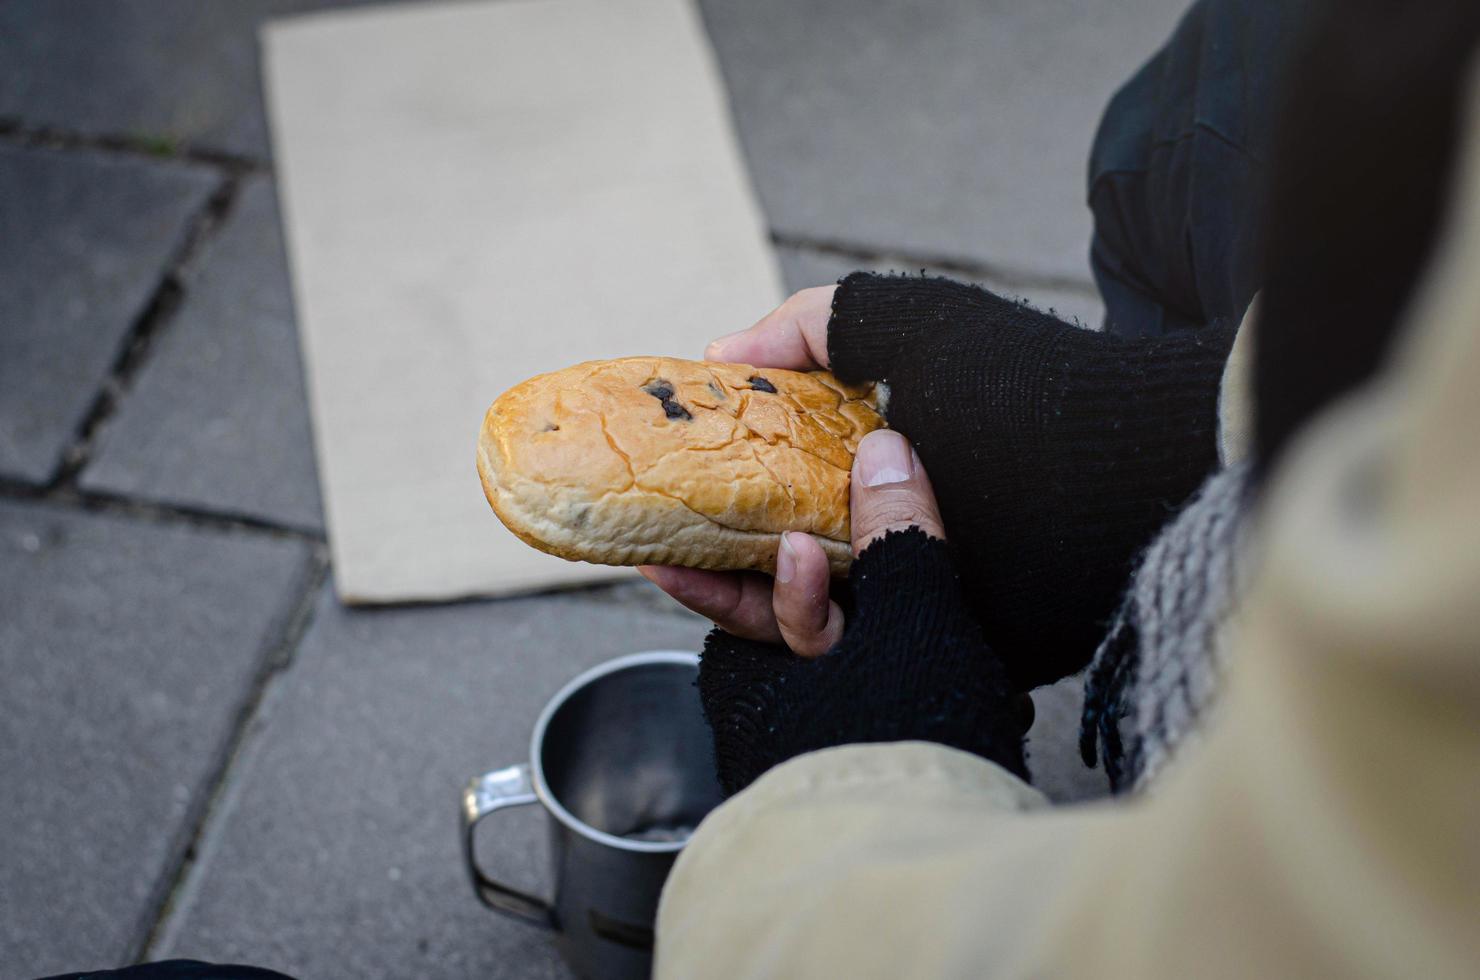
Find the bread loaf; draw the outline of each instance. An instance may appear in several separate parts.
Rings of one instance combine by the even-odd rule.
[[[701,568],[773,571],[781,531],[804,530],[820,538],[835,574],[843,574],[851,561],[849,530],[849,478],[854,454],[863,435],[884,425],[874,386],[846,386],[826,372],[799,372],[665,358],[643,357],[585,363],[528,380],[500,396],[485,413],[476,460],[487,499],[502,522],[529,545],[564,558],[612,565],[671,564]]]

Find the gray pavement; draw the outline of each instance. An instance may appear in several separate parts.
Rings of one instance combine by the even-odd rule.
[[[788,241],[829,243],[863,250],[980,265],[995,273],[1051,282],[1088,280],[1089,218],[1085,207],[1087,158],[1096,123],[1111,94],[1169,35],[1187,0],[944,0],[858,3],[854,0],[703,0],[701,6],[723,68],[752,175],[774,231]]]
[[[37,127],[138,144],[168,152],[183,147],[259,160],[268,156],[268,136],[261,100],[255,31],[265,19],[301,11],[369,2],[374,0],[66,0],[10,0],[0,6],[0,117]]]
[[[230,210],[185,283],[185,301],[109,423],[99,433],[93,459],[79,481],[83,489],[152,500],[321,532],[323,523],[304,386],[274,188],[268,176],[254,175],[243,181]]]
[[[339,606],[327,586],[295,660],[270,693],[252,742],[206,832],[198,871],[182,890],[160,953],[229,961],[247,960],[307,978],[417,977],[427,978],[566,976],[542,932],[493,915],[471,900],[454,830],[458,789],[473,774],[527,760],[530,732],[542,703],[576,672],[635,649],[698,649],[706,625],[696,618],[580,598],[553,597],[390,611],[349,611]],[[542,822],[532,813],[501,813],[490,819],[487,864],[539,894],[549,890]]]
[[[562,976],[543,938],[478,908],[458,870],[453,805],[463,776],[520,758],[530,720],[554,686],[585,664],[638,647],[697,644],[703,627],[642,583],[496,602],[353,613],[336,605],[325,585],[323,526],[258,85],[255,30],[268,15],[337,4],[312,0],[16,0],[0,5],[0,677],[0,980],[176,955],[247,959],[314,977]],[[1112,8],[1086,0],[889,2],[700,0],[789,286],[825,283],[854,268],[935,272],[978,281],[1093,325],[1100,312],[1087,272],[1083,171],[1096,117],[1114,88],[1171,30],[1182,0],[1129,0]],[[1040,694],[1030,749],[1041,786],[1061,800],[1102,793],[1103,778],[1078,766],[1072,744],[1080,694],[1072,679]],[[537,888],[544,873],[539,820],[521,812],[495,835],[488,859]]]
[[[61,467],[63,453],[86,418],[139,320],[144,316],[220,178],[207,168],[174,161],[150,161],[86,150],[79,152],[0,144],[0,200],[4,200],[0,236],[0,435],[0,475],[43,484]]]
[[[0,842],[0,976],[12,978],[119,961],[139,947],[170,888],[193,824],[203,814],[240,719],[274,654],[311,574],[312,547],[302,541],[100,514],[43,504],[0,502],[0,675],[5,678],[0,724]]]

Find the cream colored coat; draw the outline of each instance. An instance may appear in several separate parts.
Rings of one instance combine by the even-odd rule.
[[[1232,673],[1208,737],[1142,801],[1050,810],[1032,787],[978,757],[929,743],[847,746],[801,756],[771,771],[705,819],[673,871],[658,914],[658,977],[957,978],[1480,977],[1480,137],[1480,112],[1475,112],[1451,238],[1428,281],[1391,367],[1376,384],[1328,412],[1311,427],[1269,491],[1260,524],[1264,560],[1236,625]]]

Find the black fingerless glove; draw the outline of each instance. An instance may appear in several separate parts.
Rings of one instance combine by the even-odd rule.
[[[857,273],[844,278],[835,296],[828,341],[832,370],[845,381],[887,381],[889,424],[914,442],[930,477],[962,571],[967,600],[989,641],[1005,655],[1013,682],[1024,690],[1075,672],[1087,664],[1127,581],[1136,555],[1215,466],[1218,387],[1235,328],[1228,325],[1135,342],[1080,328],[985,290],[943,279]]]
[[[992,653],[964,605],[946,544],[915,529],[889,533],[862,552],[849,573],[855,603],[842,640],[825,655],[807,661],[783,647],[740,639],[717,629],[708,636],[700,665],[699,686],[705,712],[713,731],[720,781],[727,795],[739,791],[772,766],[802,753],[846,743],[928,740],[976,753],[1027,779],[1023,748],[1023,720],[1001,661]]]

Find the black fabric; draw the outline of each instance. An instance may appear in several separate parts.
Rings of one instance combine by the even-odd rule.
[[[44,980],[294,980],[287,975],[263,968],[235,965],[216,965],[194,960],[172,960],[133,966],[115,970],[92,971],[53,976]]]
[[[1480,3],[1475,0],[1428,0],[1420,5],[1397,0],[1323,1],[1301,42],[1275,144],[1278,159],[1270,177],[1269,267],[1255,352],[1255,458],[1261,473],[1273,468],[1292,436],[1320,409],[1372,376],[1384,359],[1444,223],[1467,80],[1480,38]]]
[[[1164,334],[1240,318],[1255,292],[1264,291],[1255,352],[1255,455],[1260,475],[1270,469],[1289,440],[1314,413],[1376,372],[1443,224],[1466,72],[1480,35],[1480,5],[1471,0],[1437,0],[1417,6],[1404,0],[1201,0],[1184,15],[1170,40],[1112,98],[1099,126],[1090,160],[1088,201],[1096,223],[1091,262],[1106,307],[1105,330],[1126,336]]]
[[[1269,0],[1202,0],[1183,18],[1171,40],[1113,98],[1096,135],[1090,165],[1089,202],[1096,222],[1091,262],[1107,309],[1104,334],[1084,332],[1002,297],[945,280],[850,276],[837,292],[829,341],[832,368],[847,380],[887,380],[891,386],[890,424],[914,440],[934,483],[964,576],[967,602],[1018,688],[1030,687],[1073,672],[1089,660],[1141,548],[1214,467],[1217,387],[1233,332],[1262,279],[1264,164],[1275,106],[1281,98],[1280,67],[1307,3]],[[900,710],[898,699],[861,692],[851,706],[862,717]],[[785,654],[765,648],[747,650],[756,669],[784,667]],[[710,644],[738,656],[745,644],[717,635]],[[768,728],[764,702],[754,703],[747,724]]]
[[[705,712],[713,731],[719,778],[727,795],[739,791],[772,766],[803,753],[840,744],[920,739],[956,747],[985,757],[1027,778],[1022,742],[1027,718],[1019,709],[1002,663],[991,651],[963,602],[946,544],[915,529],[889,533],[866,549],[852,566],[849,579],[854,601],[843,639],[827,654],[807,661],[782,647],[741,639],[716,629],[706,639],[698,681]]]
[[[1297,0],[1206,0],[1191,6],[1168,43],[1113,96],[1098,128],[1090,158],[1088,201],[1096,224],[1090,259],[1106,309],[1105,330],[1128,337],[1160,335],[1240,319],[1263,278],[1265,168],[1276,110],[1288,93],[1283,67],[1308,3]]]
[[[1003,654],[1014,682],[1025,690],[1081,670],[1092,655],[1138,555],[1170,515],[1216,466],[1217,389],[1235,328],[1229,326],[1133,340],[1079,328],[983,289],[942,279],[859,274],[846,277],[836,293],[828,340],[832,369],[846,381],[883,380],[889,384],[888,423],[913,441],[930,476],[962,573],[968,602],[991,644]]]

